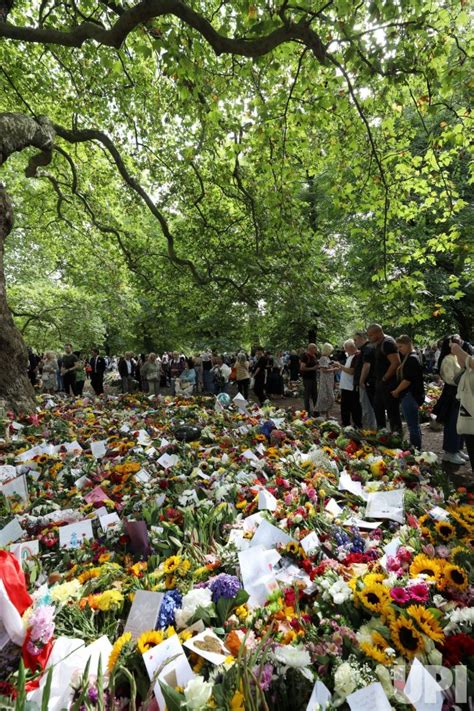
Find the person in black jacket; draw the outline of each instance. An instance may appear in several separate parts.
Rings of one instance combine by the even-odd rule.
[[[401,400],[401,408],[408,426],[410,443],[416,449],[421,450],[421,432],[419,420],[419,408],[424,402],[425,396],[423,374],[423,368],[409,335],[401,335],[395,340],[402,358],[400,365],[397,369],[397,387],[390,392],[393,398]]]
[[[122,393],[132,392],[136,365],[131,352],[126,352],[124,356],[120,358],[118,365],[118,369],[122,382]]]
[[[96,395],[104,394],[104,375],[106,368],[106,363],[104,358],[99,353],[99,349],[92,349],[92,356],[89,361],[91,385]]]

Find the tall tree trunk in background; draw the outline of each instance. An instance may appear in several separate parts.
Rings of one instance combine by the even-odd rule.
[[[0,398],[6,401],[7,405],[15,411],[27,411],[32,409],[34,405],[34,391],[27,375],[28,359],[27,349],[20,333],[15,325],[7,303],[3,261],[5,244],[6,239],[11,230],[13,223],[13,208],[9,197],[4,187],[0,185]]]
[[[33,388],[27,376],[28,359],[27,350],[21,334],[15,325],[7,301],[4,271],[4,254],[6,240],[13,226],[13,208],[11,200],[4,186],[0,182],[0,400],[6,401],[7,406],[16,412],[32,410],[35,404]],[[38,165],[45,165],[51,158],[51,152],[55,133],[48,120],[43,118],[36,119],[19,114],[5,113],[0,115],[0,166],[14,153],[30,146],[40,148],[41,154],[31,157],[25,175],[34,176]]]

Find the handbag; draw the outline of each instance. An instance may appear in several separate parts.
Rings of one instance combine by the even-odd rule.
[[[443,424],[447,421],[451,408],[455,401],[456,395],[457,387],[446,383],[438,400],[432,410],[432,414],[436,416],[437,422]]]

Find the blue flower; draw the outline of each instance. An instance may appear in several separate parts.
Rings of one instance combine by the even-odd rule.
[[[235,598],[242,586],[237,577],[226,574],[221,574],[212,581],[209,586],[212,592],[212,599],[215,604],[222,597],[228,599]]]
[[[163,629],[175,624],[175,609],[180,608],[182,603],[182,595],[180,591],[176,589],[165,592],[158,616],[157,629]]]

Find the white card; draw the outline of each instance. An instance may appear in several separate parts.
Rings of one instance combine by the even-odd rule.
[[[91,442],[90,445],[91,452],[94,459],[100,459],[104,457],[106,453],[107,440],[100,440],[102,441]]]
[[[241,576],[244,588],[249,595],[248,603],[250,607],[258,607],[264,605],[272,591],[276,589],[278,585],[273,569],[273,560],[269,555],[271,552],[259,546],[238,552],[239,563]]]
[[[382,525],[382,521],[372,521],[374,522],[365,521],[357,517],[351,517],[346,520],[342,522],[342,525],[346,526],[355,526],[362,529],[368,529],[370,530],[375,529]]]
[[[126,434],[131,431],[131,427],[127,424],[125,424],[120,427],[119,432]]]
[[[301,546],[307,555],[311,555],[320,545],[320,541],[318,535],[313,531],[305,537],[299,542]]]
[[[428,512],[431,517],[438,521],[445,521],[449,519],[449,513],[445,510],[440,507],[436,506],[435,506]]]
[[[166,438],[162,438],[160,442],[160,448],[163,448],[169,445],[170,443]]]
[[[92,483],[85,474],[75,481],[75,484],[76,488],[80,490],[85,486],[90,483]]]
[[[261,490],[258,495],[258,510],[266,510],[275,511],[278,505],[278,500],[269,492],[265,490]]]
[[[365,516],[368,518],[378,518],[394,520],[399,523],[404,523],[404,489],[397,489],[392,491],[378,492],[371,492],[368,497]]]
[[[9,546],[9,549],[13,554],[21,564],[30,559],[34,556],[39,556],[39,541],[36,539],[33,540],[27,541],[20,543],[16,543]]]
[[[257,457],[254,453],[254,452],[249,449],[248,449],[243,452],[242,456],[247,459],[251,461],[259,461]]]
[[[340,473],[338,488],[341,491],[345,490],[363,499],[367,499],[367,494],[363,490],[361,482],[357,481],[353,481],[350,476],[346,471]]]
[[[184,642],[182,645],[189,649],[205,659],[216,665],[222,664],[229,655],[230,653],[225,647],[221,639],[216,635],[212,629],[208,628],[202,632],[190,639]],[[206,650],[201,648],[200,644],[205,645],[210,642],[216,648],[220,646],[220,652]]]
[[[332,696],[330,691],[322,681],[317,680],[314,685],[311,697],[309,702],[306,708],[306,711],[325,711],[327,705],[331,703]]]
[[[7,482],[17,477],[17,472],[16,467],[9,465],[0,465],[0,484]]]
[[[259,525],[250,543],[250,547],[261,546],[266,549],[272,548],[279,544],[285,545],[295,540],[293,538],[279,528],[271,524],[267,520],[263,519]]]
[[[1,491],[4,496],[7,497],[19,496],[23,501],[28,501],[28,491],[26,479],[25,475],[22,475],[6,483],[1,486]]]
[[[104,532],[110,529],[114,528],[118,525],[120,525],[121,521],[117,513],[113,512],[114,513],[107,514],[103,516],[99,517],[99,522]]]
[[[59,528],[59,541],[60,547],[65,547],[69,549],[79,548],[83,542],[92,538],[93,538],[92,521],[88,519],[76,522]]]
[[[425,668],[418,659],[414,658],[403,692],[406,697],[413,705],[416,711],[441,711],[443,704],[443,692],[440,686]]]
[[[158,670],[161,669],[154,687],[154,692],[160,709],[164,709],[166,705],[160,686],[159,681],[163,681],[174,688],[177,686],[186,687],[188,681],[194,677],[194,675],[177,635],[172,636],[143,654],[143,659],[150,679],[155,678]]]
[[[142,468],[135,475],[135,477],[139,482],[146,483],[150,480],[151,476],[149,472]]]
[[[337,503],[334,498],[331,498],[325,507],[325,510],[329,513],[334,517],[336,517],[340,515],[343,511],[343,510]]]
[[[179,457],[175,454],[163,453],[157,461],[165,470],[174,466],[179,463]]]
[[[25,532],[20,525],[17,519],[14,518],[0,530],[0,547],[5,547],[12,543],[16,541],[23,536]]]
[[[137,441],[140,445],[147,446],[151,444],[151,439],[149,435],[146,430],[140,429],[142,430],[139,430]]]
[[[380,682],[375,682],[347,696],[346,700],[350,707],[351,711],[366,711],[370,708],[370,711],[392,711],[392,707]]]
[[[133,602],[125,625],[124,632],[130,632],[135,641],[141,634],[146,631],[155,629],[164,593],[142,590],[136,590],[134,596]]]

